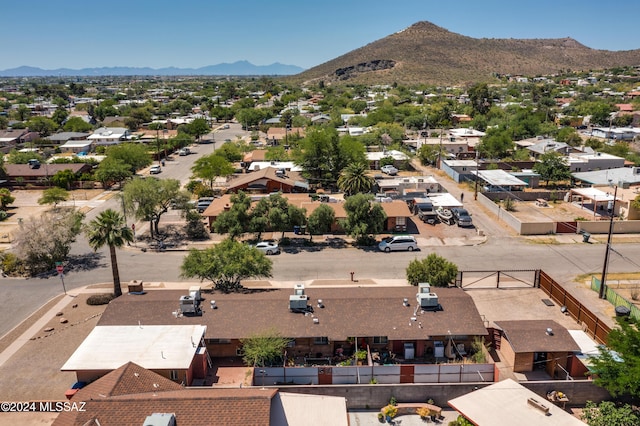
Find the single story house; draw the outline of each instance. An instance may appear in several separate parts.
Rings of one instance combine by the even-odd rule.
[[[497,169],[499,170],[489,170],[471,171],[471,174],[478,177],[482,183],[484,190],[488,192],[521,191],[528,186],[526,182],[503,170]]]
[[[380,163],[383,158],[391,158],[393,161],[393,165],[399,169],[403,169],[405,164],[410,160],[409,156],[403,152],[395,150],[382,150],[384,151],[368,152],[366,154],[366,159],[369,163],[372,170],[378,170],[382,167]]]
[[[640,185],[640,167],[619,167],[605,170],[600,170],[577,172],[572,173],[572,177],[576,180],[595,186],[607,186],[612,184],[622,187],[626,187]]]
[[[571,367],[571,363],[579,362],[574,356],[580,349],[567,330],[558,323],[552,320],[514,320],[510,321],[499,321],[495,324],[502,330],[500,346],[500,351],[505,358],[506,365],[513,366],[513,372],[530,372],[536,370],[544,370],[553,378],[560,377],[565,379]]]
[[[9,185],[22,185],[26,184],[39,185],[46,185],[50,178],[58,172],[64,170],[71,170],[77,176],[90,172],[91,165],[83,163],[53,164],[44,163],[37,167],[33,167],[28,164],[5,164],[6,178]]]
[[[306,288],[302,284],[293,288],[206,295],[201,316],[174,315],[184,291],[163,290],[159,291],[151,290],[140,296],[118,298],[109,303],[97,326],[131,326],[138,329],[140,320],[148,327],[154,325],[205,325],[207,332],[205,340],[208,352],[213,357],[235,357],[241,353],[241,339],[261,333],[270,328],[292,341],[287,349],[287,356],[297,363],[309,357],[331,363],[336,362],[336,357],[352,355],[356,348],[369,348],[396,360],[414,364],[414,360],[445,359],[445,347],[450,341],[456,349],[469,351],[474,338],[486,336],[487,331],[472,298],[461,288],[387,287]],[[358,271],[358,265],[343,265],[345,278],[349,276],[349,271]],[[149,351],[153,357],[159,351]]]
[[[78,390],[68,403],[76,403],[82,410],[70,410],[61,412],[53,423],[54,426],[78,425],[98,425],[106,426],[175,424],[179,425],[208,426],[212,424],[221,424],[234,426],[257,425],[289,425],[303,424],[311,426],[332,425],[347,426],[346,398],[342,397],[307,395],[282,392],[272,388],[244,388],[184,387],[134,363],[128,362],[116,370]]]
[[[516,424],[520,426],[585,426],[583,422],[558,406],[511,379],[507,379],[450,400],[448,404],[465,418],[476,425],[485,425],[504,426]]]
[[[439,192],[442,188],[434,176],[404,176],[402,177],[396,177],[389,179],[378,179],[376,182],[381,192],[393,191],[402,195],[408,192],[414,192],[418,191],[425,192]]]
[[[141,319],[137,325],[111,325],[95,327],[62,367],[61,371],[75,371],[78,381],[91,382],[129,362],[133,362],[168,379],[188,386],[192,384],[193,380],[205,378],[208,372],[207,353],[204,341],[207,327],[199,324],[149,324]],[[177,304],[173,312],[179,308]]]
[[[478,161],[469,159],[465,160],[455,160],[443,159],[441,162],[440,168],[457,183],[463,182],[469,180],[474,180],[475,178],[473,171],[478,170],[479,166]]]
[[[130,135],[130,131],[126,128],[116,127],[101,127],[93,132],[87,139],[93,142],[97,145],[113,145],[118,144],[129,139]]]
[[[60,145],[64,144],[69,141],[81,141],[85,140],[91,133],[79,132],[60,132],[43,138],[50,141],[56,145]]]
[[[625,160],[624,158],[609,154],[600,152],[595,152],[591,153],[572,153],[566,158],[571,172],[577,172],[609,169],[622,168],[625,164]]]
[[[68,140],[67,142],[59,146],[61,152],[66,153],[78,153],[83,152],[85,153],[92,152],[94,147],[94,142],[87,140]]]
[[[283,173],[280,170],[273,167],[266,167],[250,173],[235,175],[229,179],[227,183],[229,192],[236,192],[241,191],[266,194],[276,192],[290,193],[295,192],[308,192],[309,186],[307,182],[299,172],[287,171]]]

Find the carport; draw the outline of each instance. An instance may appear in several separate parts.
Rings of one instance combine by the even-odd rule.
[[[596,188],[577,188],[575,189],[571,189],[569,195],[571,202],[579,205],[583,209],[594,211],[593,212],[594,219],[598,216],[608,216],[613,213],[615,216],[619,214],[622,200],[620,198],[616,198],[616,202],[614,203],[614,197],[611,193],[602,191]],[[615,203],[615,213],[612,210]]]

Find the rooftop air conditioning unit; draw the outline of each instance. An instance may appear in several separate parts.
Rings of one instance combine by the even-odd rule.
[[[304,295],[290,295],[289,300],[289,309],[293,311],[298,310],[306,310],[307,306],[308,296]]]
[[[426,283],[424,282],[422,283],[418,283],[419,293],[431,293],[430,288],[430,283]]]
[[[189,296],[193,298],[193,299],[197,301],[201,301],[202,300],[201,293],[201,287],[199,286],[192,286],[190,287],[189,288]]]
[[[144,420],[143,426],[176,426],[175,414],[171,413],[154,413],[151,415],[146,417],[145,422]]]
[[[434,293],[417,293],[417,301],[422,309],[435,309],[439,307],[438,296]]]
[[[304,284],[296,284],[294,288],[294,295],[304,295],[305,293],[305,289]]]
[[[189,296],[181,296],[180,299],[180,309],[182,313],[190,313],[195,314],[197,311],[197,302],[193,297]]]

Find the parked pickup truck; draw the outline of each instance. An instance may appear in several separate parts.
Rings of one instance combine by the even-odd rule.
[[[434,224],[437,220],[437,216],[432,204],[430,201],[422,200],[417,200],[413,205],[413,211],[414,215],[417,215],[420,220],[427,223]]]

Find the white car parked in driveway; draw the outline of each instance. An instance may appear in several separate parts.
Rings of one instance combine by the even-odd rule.
[[[254,247],[263,252],[267,255],[278,254],[280,254],[281,251],[277,243],[270,241],[261,241],[263,242],[258,242]]]
[[[392,165],[386,165],[381,168],[381,170],[382,172],[391,176],[395,175],[398,173],[398,169]]]
[[[161,173],[161,166],[159,165],[154,165],[150,167],[149,172],[151,174],[157,174]]]

